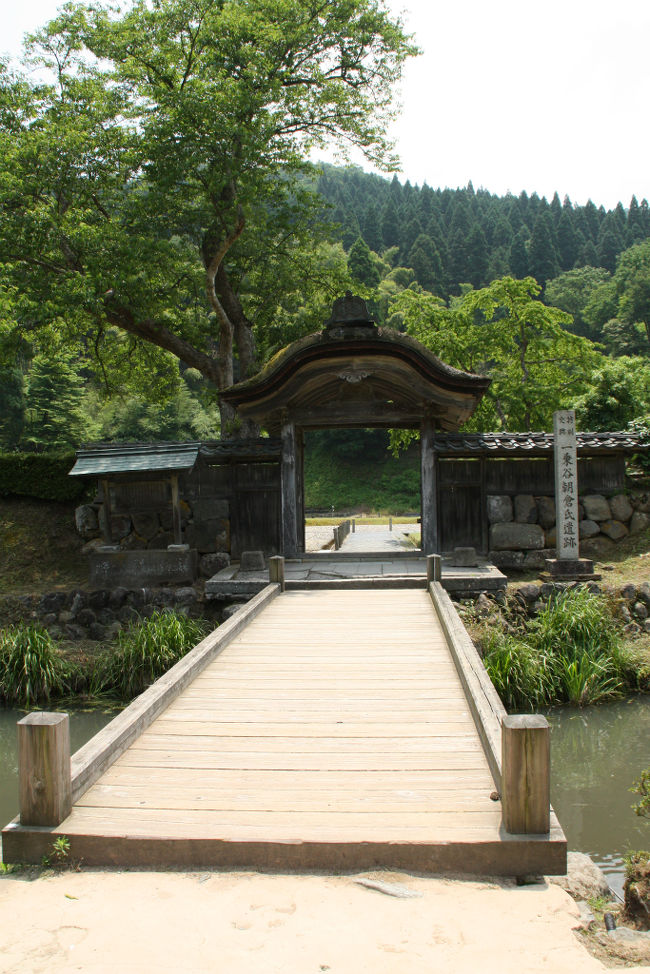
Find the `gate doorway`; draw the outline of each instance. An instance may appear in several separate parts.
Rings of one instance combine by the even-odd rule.
[[[421,503],[419,447],[417,441],[395,458],[390,451],[390,435],[388,430],[338,428],[306,432],[304,437],[305,551],[314,551],[333,544],[333,527],[354,518],[356,538],[348,534],[345,546],[361,552],[376,548],[378,534],[388,532],[390,516],[394,543],[419,554]]]
[[[320,333],[302,338],[277,353],[259,374],[222,392],[222,398],[233,405],[241,416],[256,421],[270,433],[281,437],[281,492],[282,554],[291,558],[304,552],[304,436],[311,431],[349,429],[408,429],[420,432],[421,550],[425,555],[440,552],[435,455],[435,431],[454,431],[469,419],[490,383],[489,378],[460,371],[447,365],[412,337],[378,326],[370,319],[364,300],[349,294],[334,302],[331,316]]]

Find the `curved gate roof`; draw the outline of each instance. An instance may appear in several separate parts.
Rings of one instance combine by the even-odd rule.
[[[370,427],[419,428],[424,414],[430,412],[435,428],[448,431],[456,430],[471,416],[490,383],[490,378],[460,371],[444,363],[415,339],[392,330],[378,327],[369,319],[364,301],[349,294],[335,302],[332,316],[321,332],[301,339],[282,349],[260,373],[223,391],[221,396],[236,408],[241,416],[253,418],[274,433],[285,419],[305,428]]]

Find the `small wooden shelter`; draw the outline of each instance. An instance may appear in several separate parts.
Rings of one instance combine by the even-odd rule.
[[[490,383],[489,378],[460,371],[444,363],[414,338],[378,326],[369,317],[364,300],[349,294],[334,302],[332,315],[321,332],[296,341],[279,352],[259,374],[224,391],[221,396],[235,407],[240,415],[262,424],[271,434],[279,434],[282,442],[281,465],[282,553],[290,558],[304,550],[303,431],[350,427],[401,428],[420,430],[421,470],[422,548],[426,554],[438,551],[435,469],[433,442],[435,430],[453,432],[469,419]]]

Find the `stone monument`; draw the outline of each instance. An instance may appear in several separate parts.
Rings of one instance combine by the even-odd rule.
[[[545,560],[552,578],[569,580],[594,579],[593,564],[591,560],[579,558],[579,549],[578,486],[575,412],[571,410],[555,411],[553,416],[554,434],[554,452],[556,519],[556,558]]]

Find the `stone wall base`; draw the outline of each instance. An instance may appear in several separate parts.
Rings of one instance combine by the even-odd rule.
[[[181,550],[147,550],[96,551],[89,556],[90,581],[91,587],[104,588],[157,585],[175,585],[194,582],[198,574],[198,553],[195,549]]]

